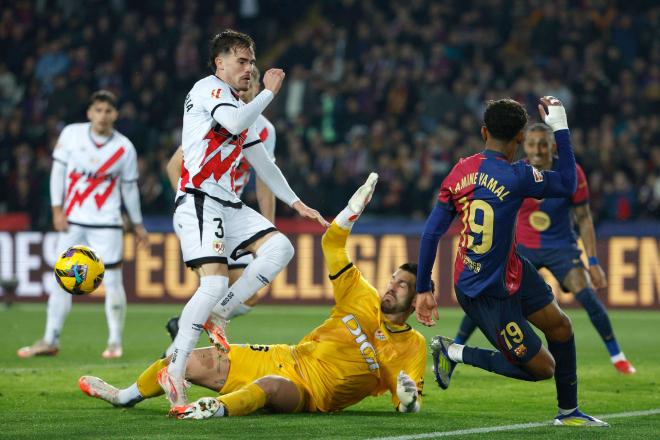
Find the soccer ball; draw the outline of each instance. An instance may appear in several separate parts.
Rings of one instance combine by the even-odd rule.
[[[73,295],[84,295],[89,294],[99,287],[103,279],[105,268],[103,263],[94,250],[84,245],[75,245],[63,252],[56,262],[54,270],[55,277],[58,283],[64,290]]]

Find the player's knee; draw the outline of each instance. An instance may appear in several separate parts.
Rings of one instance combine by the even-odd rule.
[[[266,394],[269,398],[277,395],[280,390],[290,382],[289,380],[281,376],[275,375],[269,375],[261,378],[255,381],[255,382]]]
[[[257,251],[257,255],[268,255],[276,260],[284,266],[293,258],[295,251],[293,246],[288,238],[283,233],[276,233],[261,245]]]
[[[547,339],[552,341],[559,342],[565,342],[569,340],[573,334],[572,322],[568,316],[562,311],[553,321],[552,326],[545,334]]]
[[[555,372],[555,360],[548,350],[542,347],[538,354],[526,365],[526,368],[537,381],[546,380],[552,378]]]

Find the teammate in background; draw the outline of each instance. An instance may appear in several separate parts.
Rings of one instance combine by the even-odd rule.
[[[597,330],[604,342],[614,366],[621,374],[632,374],[636,371],[621,350],[616,339],[606,310],[593,289],[607,287],[605,274],[598,261],[596,254],[596,242],[594,228],[588,202],[589,194],[586,178],[582,168],[577,164],[577,189],[570,197],[541,199],[525,198],[518,214],[516,231],[517,253],[526,258],[538,269],[546,267],[561,284],[563,289],[571,292],[587,312],[593,325]],[[557,162],[554,158],[557,148],[552,131],[546,124],[538,123],[530,126],[526,131],[524,147],[528,163],[540,171],[557,169]],[[464,344],[477,326],[469,317],[464,316],[454,341],[459,344]],[[581,252],[577,246],[577,238],[574,230],[571,209],[575,216],[588,258],[589,273],[585,268],[580,257]]]
[[[116,97],[109,91],[101,90],[92,94],[87,112],[89,123],[77,123],[68,125],[62,130],[53,153],[53,162],[50,180],[50,190],[54,227],[58,232],[57,251],[62,252],[72,245],[86,244],[95,249],[105,265],[105,310],[109,331],[109,337],[106,350],[101,354],[105,358],[117,358],[122,356],[122,338],[126,309],[126,297],[123,284],[121,267],[123,248],[121,205],[123,201],[133,226],[138,243],[147,244],[147,234],[142,224],[138,185],[137,154],[130,140],[112,127],[117,118]],[[51,294],[48,301],[46,327],[44,337],[30,346],[19,348],[17,355],[24,358],[41,355],[52,356],[58,354],[60,334],[72,304],[72,295],[57,287]]]
[[[274,224],[275,220],[275,196],[257,175],[255,184],[257,200],[261,214],[269,221]],[[275,163],[276,130],[272,123],[264,115],[259,115],[254,126],[271,159]],[[240,198],[252,175],[252,167],[242,155],[235,174],[235,187],[236,195]],[[253,259],[252,254],[246,253],[236,260],[229,257],[228,261],[229,279],[230,287],[240,277],[247,266]],[[168,162],[167,169],[168,176],[172,187],[176,190],[181,173],[183,158],[181,147],[179,147]],[[241,100],[247,104],[260,92],[260,74],[258,68],[254,67],[252,74],[252,78],[249,89],[239,94]],[[230,312],[228,319],[249,313],[258,300],[256,291],[250,298],[243,303],[238,305]],[[178,323],[179,317],[174,317],[167,322],[167,328],[173,339],[178,332]],[[216,321],[222,320],[217,313],[212,313],[210,318]]]
[[[242,153],[258,175],[277,197],[297,211],[300,216],[317,221],[324,226],[329,226],[317,211],[306,206],[291,189],[278,167],[270,159],[253,124],[281,87],[285,72],[279,69],[269,69],[264,76],[265,89],[246,105],[239,99],[238,92],[248,90],[255,62],[254,43],[248,35],[228,30],[215,36],[210,43],[210,66],[214,74],[197,81],[185,99],[182,138],[183,165],[175,203],[174,228],[181,245],[184,262],[200,276],[200,285],[182,311],[171,361],[158,378],[172,406],[187,404],[184,378],[188,359],[199,338],[199,333],[205,326],[215,343],[229,350],[223,328],[208,320],[211,310],[220,302],[221,316],[226,319],[231,310],[251,297],[257,289],[269,283],[288,263],[294,254],[293,245],[268,220],[242,203],[235,193],[235,174]],[[236,260],[247,252],[256,256],[229,290],[228,271],[228,256]]]
[[[364,278],[350,260],[346,248],[346,242],[353,225],[371,198],[377,181],[377,175],[372,173],[365,184],[357,191],[323,236],[322,245],[325,261],[332,284],[336,303],[326,321],[307,335],[296,345],[232,345],[229,354],[212,347],[194,350],[187,367],[186,376],[192,383],[220,392],[221,396],[203,398],[191,404],[172,408],[170,414],[179,418],[201,419],[216,416],[241,416],[265,407],[277,412],[335,412],[354,404],[371,395],[378,395],[390,390],[395,408],[400,412],[419,412],[426,361],[426,343],[424,337],[405,322],[414,309],[416,264],[405,263],[394,273],[386,291],[381,295]],[[149,366],[130,387],[120,390],[95,377],[85,375],[78,380],[81,390],[89,396],[100,398],[116,406],[126,407],[163,393],[156,378],[169,359],[162,359]]]
[[[541,117],[553,130],[558,148],[556,171],[541,171],[521,161],[511,164],[518,144],[524,140],[528,117],[524,107],[510,99],[488,101],[481,130],[485,145],[485,151],[459,161],[442,183],[437,204],[427,221],[421,243],[417,282],[418,299],[416,305],[418,321],[426,325],[434,325],[433,317],[438,318],[436,303],[430,288],[431,274],[439,239],[447,230],[455,215],[460,213],[463,227],[455,261],[454,282],[457,299],[465,312],[477,325],[498,351],[465,346],[441,336],[434,337],[432,343],[435,378],[443,390],[448,387],[456,363],[461,362],[508,377],[529,381],[543,380],[555,376],[559,412],[554,420],[555,425],[582,426],[610,426],[606,423],[583,413],[578,409],[576,351],[571,321],[559,307],[550,288],[529,261],[516,253],[514,235],[515,217],[525,198],[570,197],[576,190],[576,166],[571,144],[565,110],[560,101],[552,97],[543,97],[538,107]],[[531,327],[530,322],[545,334],[548,345],[547,350]]]

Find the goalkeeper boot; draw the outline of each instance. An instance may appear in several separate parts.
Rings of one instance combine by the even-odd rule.
[[[172,407],[168,414],[170,417],[174,417],[178,419],[206,419],[214,416],[220,410],[222,414],[217,414],[220,416],[224,415],[224,407],[216,398],[210,397],[203,397],[192,403],[185,405]]]
[[[118,358],[122,357],[123,353],[123,350],[121,345],[120,344],[112,343],[113,344],[108,344],[107,348],[102,352],[102,357],[105,359],[111,359]]]
[[[453,344],[453,340],[447,337],[441,336],[436,336],[431,339],[430,348],[432,349],[433,369],[436,381],[442,389],[448,389],[456,363],[449,358],[448,349],[451,344]]]
[[[584,414],[577,408],[570,413],[564,415],[560,414],[555,417],[554,422],[554,426],[568,426],[591,427],[611,427],[608,423],[591,416]]]
[[[116,407],[131,407],[140,401],[140,399],[126,403],[121,403],[119,399],[119,389],[107,383],[98,377],[90,376],[83,376],[79,378],[78,383],[80,388],[83,393],[91,397],[98,398],[107,402]]]
[[[56,356],[59,351],[59,347],[56,345],[52,345],[48,344],[43,340],[37,340],[34,344],[20,348],[17,352],[17,355],[22,358],[28,358],[38,356]]]
[[[635,368],[627,359],[623,359],[618,361],[613,364],[617,371],[622,374],[627,375],[631,375],[636,373],[636,369]]]
[[[204,329],[208,334],[210,342],[215,345],[217,349],[226,353],[230,352],[230,346],[226,338],[225,329],[229,321],[216,315],[212,314],[203,326]]]
[[[157,373],[157,380],[164,392],[172,407],[179,406],[183,406],[187,404],[187,390],[190,386],[190,383],[184,379],[178,379],[169,374],[166,367],[164,367]]]

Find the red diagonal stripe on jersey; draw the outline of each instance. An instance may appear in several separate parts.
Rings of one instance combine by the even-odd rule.
[[[125,148],[122,146],[97,170],[93,177],[88,177],[87,181],[88,185],[86,189],[82,192],[76,191],[70,201],[65,213],[66,216],[68,216],[76,204],[81,205],[89,196],[105,179],[105,172],[116,163],[125,152]]]
[[[267,127],[264,127],[260,133],[259,136],[262,142],[265,142],[268,137],[269,133]]]
[[[65,201],[68,200],[72,190],[82,175],[82,173],[78,173],[78,172],[73,171],[69,173],[69,182],[65,199]]]
[[[220,152],[217,154],[202,167],[199,173],[194,176],[192,180],[193,185],[198,188],[212,173],[217,182],[221,177],[229,168],[234,161],[240,154],[242,150],[242,146],[247,136],[247,128],[228,144],[236,146],[229,155],[222,161]],[[205,154],[205,158],[213,151],[218,148],[231,136],[228,131],[223,128],[217,133],[211,129],[204,139],[209,139],[209,144]],[[232,188],[233,186],[233,178],[232,180]]]
[[[112,178],[111,182],[103,193],[94,195],[94,198],[96,202],[97,207],[100,209],[105,203],[108,197],[109,197],[113,190],[117,181],[117,177],[113,177],[115,178]]]

